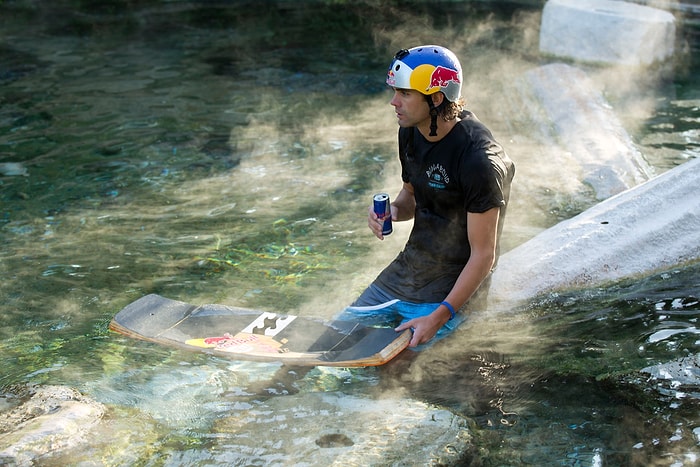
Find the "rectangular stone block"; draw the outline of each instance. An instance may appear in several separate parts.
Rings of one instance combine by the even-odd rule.
[[[542,17],[540,33],[540,51],[544,54],[584,62],[631,65],[647,65],[670,58],[674,54],[675,31],[675,17],[670,13],[662,10],[623,1],[605,0],[549,0],[545,5]]]

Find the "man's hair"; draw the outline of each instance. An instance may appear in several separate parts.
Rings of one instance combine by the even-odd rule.
[[[436,108],[438,115],[445,121],[449,121],[458,117],[461,113],[465,106],[465,100],[461,97],[455,102],[451,102],[445,98],[441,104]],[[426,96],[426,98],[430,99],[430,96]]]

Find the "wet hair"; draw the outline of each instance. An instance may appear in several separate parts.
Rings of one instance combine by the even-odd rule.
[[[435,107],[438,116],[442,118],[444,121],[448,121],[458,117],[464,109],[465,105],[465,100],[461,96],[456,102],[452,102],[444,98],[442,102],[439,106]],[[425,95],[426,99],[428,102],[430,107],[432,108],[432,99],[430,95]]]
[[[464,101],[461,96],[456,102],[452,102],[445,98],[443,100],[441,104],[436,107],[433,103],[431,95],[426,95],[425,98],[430,109],[431,123],[429,136],[437,136],[437,118],[440,117],[445,121],[449,121],[458,117],[462,112],[464,105]]]

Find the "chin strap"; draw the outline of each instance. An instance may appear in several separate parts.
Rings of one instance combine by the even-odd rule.
[[[438,111],[434,104],[430,95],[426,95],[426,100],[430,109],[431,122],[430,127],[430,131],[429,136],[437,136],[437,125]]]

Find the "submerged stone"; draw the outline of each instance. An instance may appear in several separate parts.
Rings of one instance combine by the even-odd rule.
[[[307,393],[290,396],[272,398],[247,410],[239,410],[218,422],[215,431],[221,434],[213,445],[207,447],[208,454],[215,463],[234,465],[272,465],[282,462],[289,465],[468,465],[474,448],[466,419],[447,410],[414,400],[392,397],[374,399],[335,392],[331,393]]]
[[[9,162],[0,163],[0,175],[7,176],[28,176],[28,172],[26,168],[23,164],[19,163]]]
[[[0,426],[0,463],[15,463],[19,465],[33,465],[37,459],[47,456],[52,456],[62,451],[74,448],[90,441],[88,436],[92,429],[100,422],[105,410],[104,406],[82,395],[76,389],[60,386],[44,386],[31,389],[27,400],[6,411],[2,415],[3,420]]]

